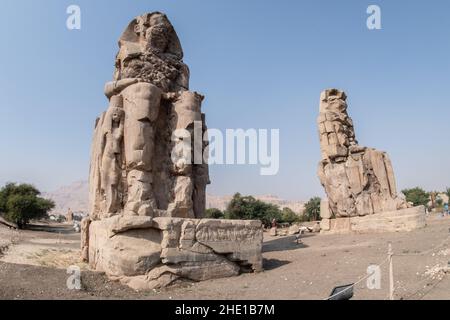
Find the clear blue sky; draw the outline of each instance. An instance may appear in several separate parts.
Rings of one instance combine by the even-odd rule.
[[[185,61],[191,68],[191,88],[207,96],[203,107],[210,128],[280,128],[281,158],[279,175],[271,177],[259,176],[259,166],[223,166],[211,168],[212,185],[208,189],[209,193],[221,195],[239,191],[245,194],[274,194],[291,199],[304,199],[323,193],[315,173],[320,156],[316,121],[320,93],[324,88],[335,87],[345,90],[349,97],[349,112],[355,123],[359,143],[386,151],[390,154],[400,188],[419,185],[429,189],[441,189],[450,184],[450,103],[448,98],[450,70],[450,1],[380,1],[372,0],[323,1],[177,0],[146,1],[76,0],[2,0],[0,6],[1,67],[0,78],[0,184],[10,181],[31,182],[46,192],[77,180],[87,179],[91,138],[95,119],[108,105],[102,91],[104,83],[112,78],[118,37],[133,17],[146,12],[164,11],[177,30],[185,52]],[[82,12],[82,31],[66,30],[66,8],[71,4],[80,5]],[[382,8],[382,31],[369,31],[366,26],[366,8],[372,3]]]

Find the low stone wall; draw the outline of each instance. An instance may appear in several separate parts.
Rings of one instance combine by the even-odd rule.
[[[421,228],[426,227],[425,212],[425,207],[422,206],[381,213],[360,217],[343,218],[333,219],[323,219],[321,223],[321,233],[330,234],[361,233],[376,233],[387,232],[410,231]]]
[[[257,221],[249,221],[167,218],[157,218],[128,216],[116,216],[111,218],[84,224],[86,237],[88,244],[84,244],[85,255],[92,269],[105,272],[110,278],[117,280],[137,290],[153,289],[166,286],[181,278],[196,281],[235,276],[243,272],[255,272],[262,271],[262,250],[263,232],[261,222]]]

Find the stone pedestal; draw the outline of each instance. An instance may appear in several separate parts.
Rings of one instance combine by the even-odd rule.
[[[425,214],[425,208],[422,206],[404,209],[359,217],[340,218],[334,219],[323,219],[321,223],[321,234],[338,234],[361,233],[397,232],[404,231],[410,231],[427,226],[426,225]]]
[[[137,290],[144,290],[164,287],[179,279],[198,281],[239,275],[242,272],[257,272],[262,271],[262,253],[263,229],[260,221],[246,221],[170,218],[157,218],[143,217],[139,218],[123,216],[116,216],[105,220],[91,222],[89,228],[89,259],[90,267],[95,270],[105,272],[110,278],[115,279]]]

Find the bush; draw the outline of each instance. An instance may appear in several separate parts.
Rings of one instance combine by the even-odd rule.
[[[276,205],[265,203],[261,201],[257,200],[251,196],[242,197],[240,193],[236,193],[231,201],[228,205],[225,214],[225,219],[253,220],[261,220],[265,226],[270,226],[273,219],[277,221],[282,221],[282,215],[280,209]]]
[[[422,205],[427,206],[429,201],[430,195],[431,194],[425,191],[421,188],[420,187],[416,187],[416,188],[402,190],[402,192],[405,196],[407,201],[413,203],[414,206],[418,206]]]
[[[307,221],[316,221],[320,220],[320,210],[321,198],[319,197],[315,197],[313,198],[312,198],[305,204],[305,208],[304,215]]]
[[[281,222],[283,222],[291,224],[296,222],[300,222],[301,219],[300,218],[294,211],[289,208],[283,208],[282,212]]]
[[[228,205],[226,210],[223,214],[219,209],[211,209],[207,210],[207,218],[217,218],[237,220],[259,220],[267,227],[271,226],[272,222],[274,219],[279,223],[287,223],[291,224],[302,220],[295,212],[288,208],[284,208],[281,211],[278,206],[258,200],[251,196],[243,196],[239,193],[236,193]]]
[[[19,228],[22,228],[32,220],[37,219],[44,218],[55,205],[53,201],[44,199],[39,197],[40,193],[34,186],[27,184],[23,184],[17,185],[13,183],[9,183],[0,190],[0,210],[3,214],[4,218],[10,222],[17,224]]]
[[[220,210],[215,208],[211,208],[206,210],[206,215],[205,213],[206,218],[211,219],[223,219],[224,217],[224,213]]]

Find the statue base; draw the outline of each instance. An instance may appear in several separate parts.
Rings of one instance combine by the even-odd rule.
[[[355,217],[331,219],[323,219],[321,223],[321,234],[337,234],[360,233],[372,233],[412,231],[426,226],[425,211],[425,207],[423,206],[416,207],[364,216],[360,217]]]
[[[236,276],[243,272],[257,272],[262,271],[262,253],[263,231],[260,221],[213,220],[205,219],[200,220],[190,219],[157,217],[116,216],[104,220],[87,223],[83,223],[83,255],[93,270],[105,272],[109,278],[116,280],[136,290],[149,290],[168,286],[177,280],[202,281],[217,278]]]

